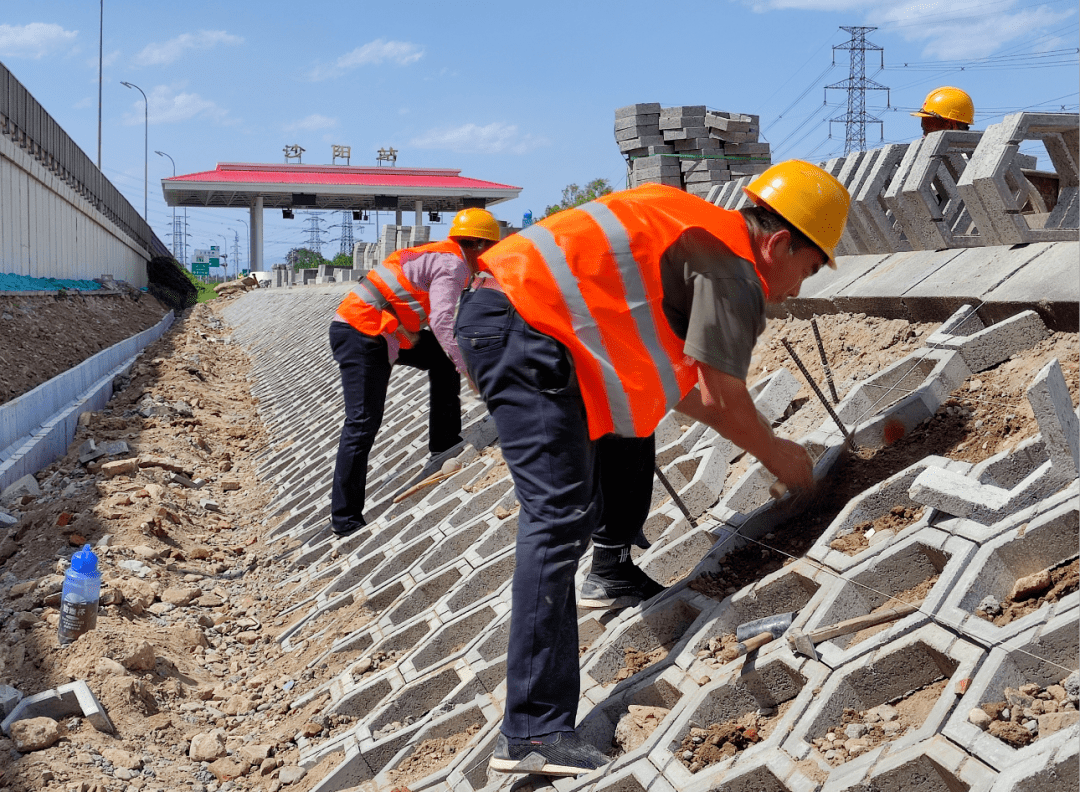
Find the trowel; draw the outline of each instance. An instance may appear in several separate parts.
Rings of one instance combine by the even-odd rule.
[[[897,620],[918,610],[917,605],[902,603],[891,608],[839,622],[833,625],[806,632],[798,628],[791,628],[791,624],[797,612],[780,614],[742,624],[736,630],[737,645],[736,650],[740,656],[755,650],[775,640],[785,633],[792,651],[817,660],[818,656],[814,647],[816,643],[852,633],[881,624]]]

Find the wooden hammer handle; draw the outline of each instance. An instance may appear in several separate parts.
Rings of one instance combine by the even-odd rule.
[[[896,620],[919,610],[915,604],[902,603],[896,607],[850,619],[811,632],[806,635],[814,644],[884,623]]]
[[[455,470],[447,473],[440,472],[426,478],[394,498],[393,503],[399,503],[417,492],[431,485],[442,481],[451,477],[459,471]]]
[[[758,649],[774,640],[775,636],[768,632],[763,632],[735,645],[739,656],[746,654]]]

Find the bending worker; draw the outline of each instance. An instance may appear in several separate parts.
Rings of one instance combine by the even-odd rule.
[[[920,118],[923,136],[933,132],[948,130],[968,130],[974,119],[974,106],[971,98],[965,91],[954,87],[946,86],[935,89],[928,94],[919,111],[910,114]]]
[[[340,304],[328,332],[332,353],[340,369],[346,416],[339,440],[332,490],[331,532],[346,537],[365,525],[364,513],[368,457],[383,416],[384,404],[392,366],[399,363],[429,372],[429,467],[461,442],[460,377],[464,367],[458,347],[453,343],[453,316],[460,293],[477,266],[477,256],[501,237],[496,219],[483,209],[471,208],[456,213],[446,240],[394,252],[365,276]]]
[[[755,408],[746,385],[752,350],[766,323],[765,306],[798,294],[803,280],[829,263],[846,221],[850,196],[839,182],[816,166],[791,160],[768,169],[745,189],[756,205],[738,212],[725,210],[675,188],[652,184],[611,194],[545,219],[496,245],[483,256],[477,286],[462,295],[456,334],[471,376],[493,416],[520,503],[508,652],[505,715],[490,765],[494,771],[574,775],[600,767],[609,760],[575,733],[575,715],[580,704],[575,572],[591,538],[602,536],[609,552],[595,554],[582,596],[618,587],[663,590],[630,561],[629,546],[640,525],[603,524],[605,500],[625,498],[625,483],[600,474],[610,458],[648,454],[637,466],[652,472],[652,446],[637,441],[650,435],[670,408],[704,422],[756,457],[789,488],[808,487],[812,481],[812,460],[803,446],[776,437]]]

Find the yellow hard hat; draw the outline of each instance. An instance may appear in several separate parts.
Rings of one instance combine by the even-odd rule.
[[[971,98],[965,91],[954,87],[946,86],[935,89],[928,94],[920,110],[910,115],[920,117],[938,117],[970,125],[974,120],[974,106]]]
[[[797,228],[827,255],[829,265],[834,266],[834,251],[843,233],[850,205],[850,194],[839,181],[818,166],[799,160],[791,160],[771,166],[742,189],[755,204],[766,207]]]
[[[453,219],[448,236],[452,238],[463,237],[469,237],[485,239],[494,242],[500,241],[501,235],[498,223],[492,214],[484,209],[476,208],[467,208],[458,212]]]

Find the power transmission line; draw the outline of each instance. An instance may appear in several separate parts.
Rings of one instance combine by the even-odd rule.
[[[322,236],[323,230],[320,224],[323,221],[317,212],[304,212],[310,217],[306,222],[310,225],[307,229],[308,237],[307,248],[321,256]]]
[[[868,49],[881,52],[881,64],[884,69],[883,48],[866,40],[866,33],[875,30],[876,27],[842,26],[841,29],[851,34],[850,40],[842,45],[834,46],[834,59],[836,49],[850,50],[850,61],[849,76],[847,80],[826,86],[826,91],[830,89],[843,89],[847,91],[847,113],[829,120],[831,129],[831,123],[842,121],[845,125],[845,153],[864,150],[866,146],[865,130],[867,123],[877,123],[883,132],[883,123],[881,119],[866,113],[866,90],[890,90],[865,76],[865,54]]]

